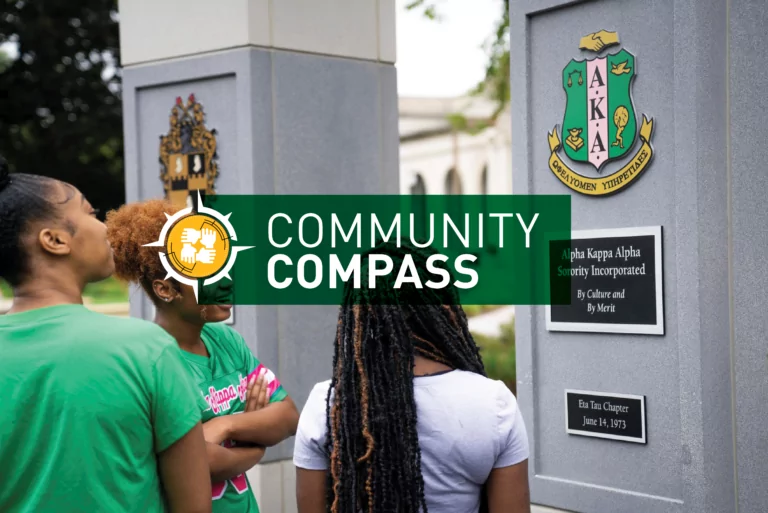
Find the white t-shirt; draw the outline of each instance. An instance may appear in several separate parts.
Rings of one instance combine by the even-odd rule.
[[[481,489],[493,469],[514,465],[528,459],[529,451],[526,429],[515,397],[501,381],[492,380],[471,372],[455,370],[443,373],[414,378],[414,394],[417,411],[417,423],[425,497],[429,513],[478,513]],[[327,470],[329,457],[324,448],[326,437],[326,398],[331,381],[325,381],[314,386],[301,414],[295,441],[294,464],[301,469]]]

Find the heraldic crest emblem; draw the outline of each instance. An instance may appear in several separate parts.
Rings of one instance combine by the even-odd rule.
[[[207,129],[204,122],[205,118],[202,105],[196,101],[195,97],[192,93],[185,104],[179,96],[170,114],[170,126],[168,134],[160,137],[160,148],[161,178],[163,182],[166,198],[180,208],[191,207],[198,210],[197,200],[206,196],[215,194],[214,185],[218,176],[216,131]]]
[[[654,123],[644,115],[639,128],[632,96],[632,86],[636,73],[636,57],[625,49],[586,60],[572,60],[563,68],[562,83],[566,96],[566,104],[562,125],[558,132],[557,127],[548,135],[550,154],[549,165],[552,172],[567,186],[575,191],[589,195],[603,195],[612,194],[633,182],[649,164],[653,153],[650,141]],[[605,49],[619,44],[617,32],[601,31],[582,37],[579,48],[599,53]],[[630,154],[638,139],[643,143],[628,163],[609,175],[601,177],[607,164]],[[570,160],[590,167],[596,176],[588,176],[574,171],[563,161],[557,151],[561,149]]]

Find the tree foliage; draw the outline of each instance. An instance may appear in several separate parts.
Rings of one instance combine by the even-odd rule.
[[[9,67],[12,62],[11,58],[10,57],[6,52],[1,49],[0,50],[0,73],[1,73],[6,69]]]
[[[501,1],[502,14],[495,25],[492,33],[484,45],[488,58],[485,75],[481,81],[468,94],[475,96],[482,96],[491,100],[495,103],[495,108],[491,116],[487,120],[472,121],[468,120],[460,113],[450,114],[449,119],[457,130],[475,133],[493,125],[498,117],[506,108],[510,100],[510,65],[509,20],[509,0]],[[432,0],[414,0],[406,5],[406,9],[411,10],[416,9],[421,10],[425,17],[432,20],[440,20],[438,4]]]
[[[6,157],[12,170],[50,176],[70,182],[81,190],[96,208],[104,210],[120,205],[124,200],[122,129],[122,106],[120,92],[119,43],[116,0],[0,0],[4,7],[0,17],[0,43],[15,43],[19,54],[0,75],[0,153]]]
[[[488,336],[477,333],[472,334],[475,341],[480,348],[481,354],[486,371],[489,378],[503,381],[511,391],[516,394],[516,359],[515,326],[514,319],[502,325],[498,336]]]

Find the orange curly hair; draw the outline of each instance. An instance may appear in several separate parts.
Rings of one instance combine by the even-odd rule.
[[[124,205],[117,210],[108,212],[106,219],[109,240],[113,249],[115,264],[115,276],[121,280],[140,284],[151,298],[152,296],[152,282],[157,279],[162,279],[167,275],[158,255],[163,248],[142,246],[157,240],[167,219],[165,214],[172,215],[181,210],[167,200],[149,200]]]

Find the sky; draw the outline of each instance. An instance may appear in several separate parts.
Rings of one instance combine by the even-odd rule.
[[[433,0],[442,19],[438,21],[429,20],[418,10],[406,11],[405,7],[411,0],[396,0],[397,60],[399,96],[436,97],[451,97],[463,95],[483,78],[487,57],[482,45],[491,36],[502,9],[502,0]]]
[[[437,21],[427,19],[419,10],[408,11],[404,8],[412,0],[396,0],[396,19],[398,90],[400,96],[431,97],[453,97],[462,95],[472,88],[483,78],[487,57],[482,45],[492,34],[496,21],[500,18],[503,0],[427,0],[435,3],[441,19]],[[15,45],[2,45],[14,58],[16,53]]]

